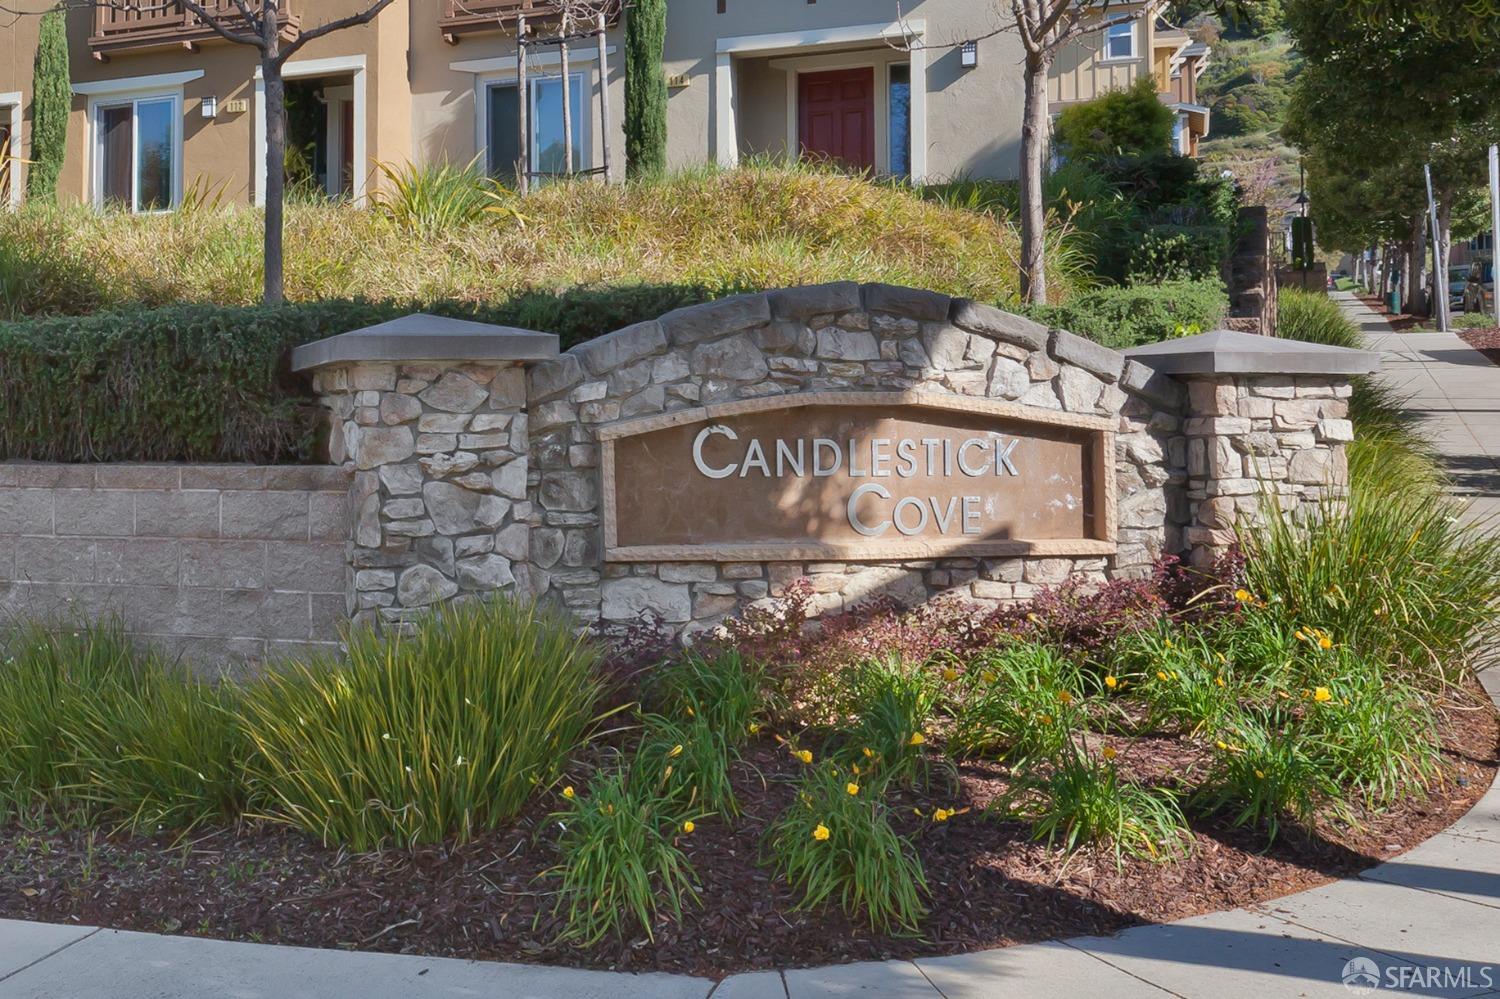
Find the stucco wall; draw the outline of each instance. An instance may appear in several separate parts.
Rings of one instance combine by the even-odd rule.
[[[251,661],[336,647],[344,612],[347,473],[334,467],[287,467],[0,464],[0,614],[7,619],[91,619],[119,613],[133,633],[170,653],[183,655],[201,667],[233,670]]]

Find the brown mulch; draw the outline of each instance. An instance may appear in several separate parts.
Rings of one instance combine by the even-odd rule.
[[[1500,326],[1481,329],[1465,329],[1456,331],[1460,338],[1480,352],[1494,364],[1500,365]]]
[[[764,829],[791,797],[790,781],[799,767],[770,741],[753,746],[736,780],[745,814],[733,824],[706,820],[682,842],[702,881],[702,907],[689,911],[681,925],[662,922],[652,942],[640,936],[583,950],[554,942],[562,924],[552,912],[552,880],[538,876],[557,862],[547,818],[535,817],[457,849],[433,848],[352,856],[275,825],[251,825],[201,834],[190,841],[18,826],[0,827],[0,916],[272,943],[718,976],[740,970],[951,953],[1084,934],[1096,934],[1264,901],[1344,877],[1399,854],[1450,825],[1477,801],[1495,778],[1500,727],[1487,699],[1479,695],[1445,709],[1443,778],[1427,797],[1412,795],[1386,812],[1357,814],[1355,825],[1325,823],[1312,830],[1287,829],[1267,848],[1264,835],[1214,822],[1195,822],[1192,854],[1171,864],[1128,860],[1118,870],[1112,855],[1062,852],[1030,841],[1024,826],[985,818],[978,809],[1006,787],[1001,767],[965,767],[955,797],[919,803],[974,808],[941,825],[919,821],[904,802],[897,813],[919,847],[931,890],[931,913],[921,938],[891,938],[851,923],[835,910],[797,911],[793,892],[760,865]],[[1132,777],[1190,777],[1205,761],[1190,744],[1171,738],[1110,739]]]

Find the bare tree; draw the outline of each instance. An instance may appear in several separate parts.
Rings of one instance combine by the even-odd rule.
[[[197,0],[61,0],[64,7],[149,13],[179,6],[199,19],[203,25],[227,41],[256,49],[264,82],[266,110],[266,173],[264,243],[264,301],[269,304],[284,302],[284,165],[287,129],[283,68],[288,60],[308,43],[347,28],[368,24],[394,0],[365,0],[357,12],[300,30],[294,37],[284,38],[282,32],[290,0],[231,0],[233,11],[224,11]]]

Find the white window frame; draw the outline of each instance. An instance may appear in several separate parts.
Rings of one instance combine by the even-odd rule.
[[[132,148],[130,213],[135,214],[165,214],[176,210],[182,202],[184,133],[183,95],[180,88],[175,90],[113,94],[103,94],[90,98],[88,106],[91,164],[91,191],[93,204],[98,211],[106,208],[103,187],[104,162],[103,135],[100,126],[100,111],[129,106],[132,113]],[[167,102],[171,108],[173,162],[169,206],[163,209],[142,210],[140,206],[139,173],[139,105]]]
[[[570,65],[569,75],[580,96],[580,119],[573,122],[574,136],[579,141],[578,160],[574,165],[577,170],[591,169],[594,162],[594,104],[597,99],[597,65]],[[489,166],[489,103],[491,90],[502,87],[515,88],[519,82],[514,73],[487,72],[476,76],[476,144],[478,161],[487,173]],[[528,125],[532,131],[528,147],[528,170],[534,173],[539,169],[539,150],[535,139],[537,120],[536,105],[539,82],[561,79],[560,60],[554,59],[544,63],[528,75]],[[528,58],[528,70],[534,62]]]
[[[10,158],[10,182],[9,205],[16,208],[21,204],[25,181],[24,172],[25,165],[21,160],[21,133],[23,100],[20,92],[0,93],[0,109],[5,111],[7,125],[9,129],[9,148],[5,151]]]
[[[1139,51],[1137,40],[1137,21],[1131,20],[1108,25],[1104,30],[1102,61],[1113,62],[1123,62],[1137,60]],[[1113,42],[1115,38],[1115,33],[1121,28],[1125,29],[1130,45],[1129,55],[1116,55],[1113,51]]]

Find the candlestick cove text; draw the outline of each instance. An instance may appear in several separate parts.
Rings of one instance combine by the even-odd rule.
[[[897,438],[875,437],[842,441],[824,437],[763,440],[752,437],[728,456],[711,457],[704,452],[716,435],[738,444],[741,438],[732,428],[718,424],[705,427],[693,438],[692,457],[697,471],[709,479],[750,478],[771,479],[844,476],[853,479],[934,479],[960,476],[972,479],[1019,477],[1016,453],[1019,440],[995,435],[957,440],[945,437]],[[980,535],[985,507],[982,494],[949,497],[910,495],[898,497],[882,483],[869,481],[852,490],[845,505],[848,522],[862,537],[879,537],[892,530],[909,537],[926,533]]]

